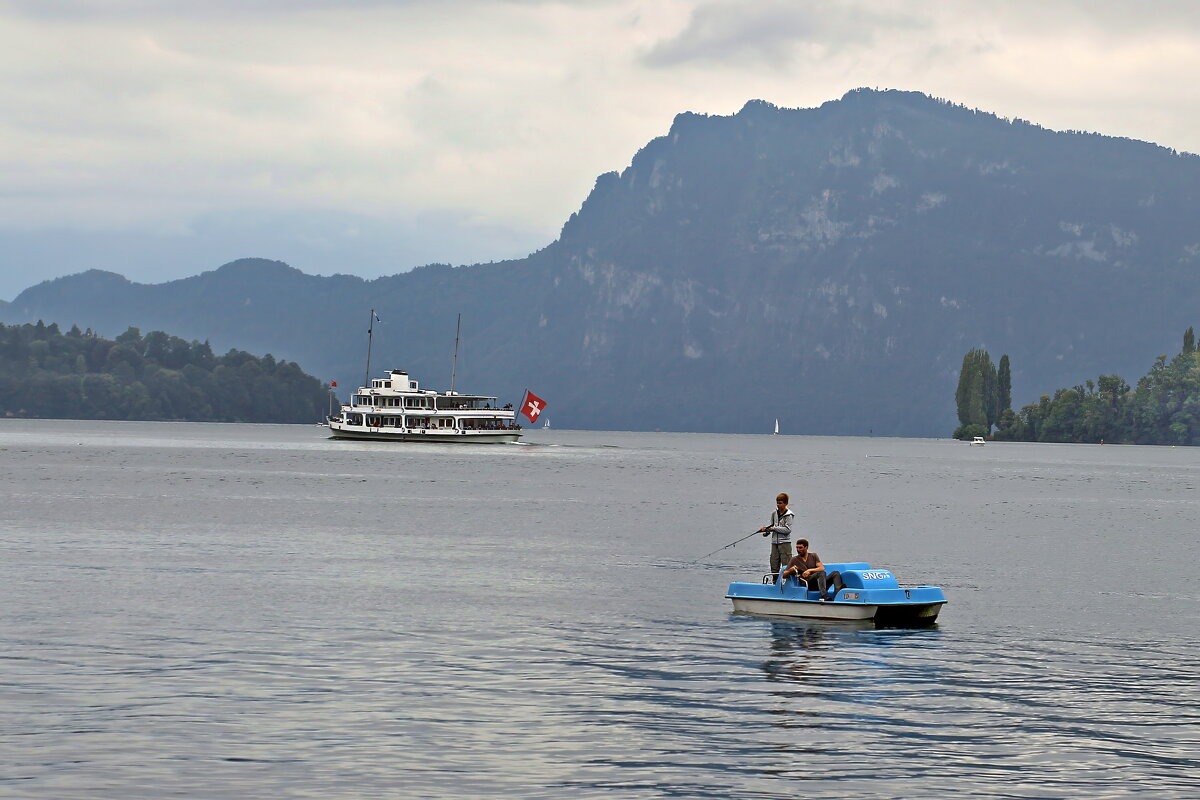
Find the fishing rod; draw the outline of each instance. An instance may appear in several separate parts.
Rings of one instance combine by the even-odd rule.
[[[689,563],[692,564],[696,563],[716,553],[733,546],[759,533],[759,531],[755,531],[730,543],[699,558]]]

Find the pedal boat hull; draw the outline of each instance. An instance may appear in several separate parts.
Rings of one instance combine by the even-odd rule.
[[[798,583],[793,576],[781,585],[768,573],[760,583],[732,582],[725,597],[732,601],[734,612],[769,616],[827,620],[872,621],[878,626],[921,626],[934,624],[946,599],[942,588],[934,586],[901,586],[889,571],[870,567],[865,561],[840,564],[825,564],[827,573],[839,572],[845,585],[832,600],[822,601],[818,593]]]

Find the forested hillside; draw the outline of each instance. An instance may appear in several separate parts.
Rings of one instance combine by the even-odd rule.
[[[305,423],[322,419],[328,407],[328,390],[316,379],[304,373],[297,364],[235,350],[216,357],[207,342],[188,341],[156,330],[144,336],[132,327],[112,341],[75,327],[63,335],[57,325],[40,323],[8,326],[0,324],[0,416],[53,418]]]

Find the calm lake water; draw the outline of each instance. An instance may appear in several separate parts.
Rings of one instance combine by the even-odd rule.
[[[532,431],[525,445],[461,446],[335,442],[319,427],[0,420],[0,796],[7,798],[898,798],[1200,797],[1200,448],[961,443],[929,440]],[[863,560],[894,570],[902,581],[941,584],[950,598],[935,629],[886,631],[849,623],[807,624],[733,615],[724,594],[729,580],[756,580],[766,567],[768,545],[757,535],[696,564],[691,562],[765,523],[778,490],[791,492],[802,532],[827,561]]]

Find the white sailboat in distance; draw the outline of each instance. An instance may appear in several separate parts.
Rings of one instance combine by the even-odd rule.
[[[779,422],[776,418],[775,422],[773,435],[779,435]]]

